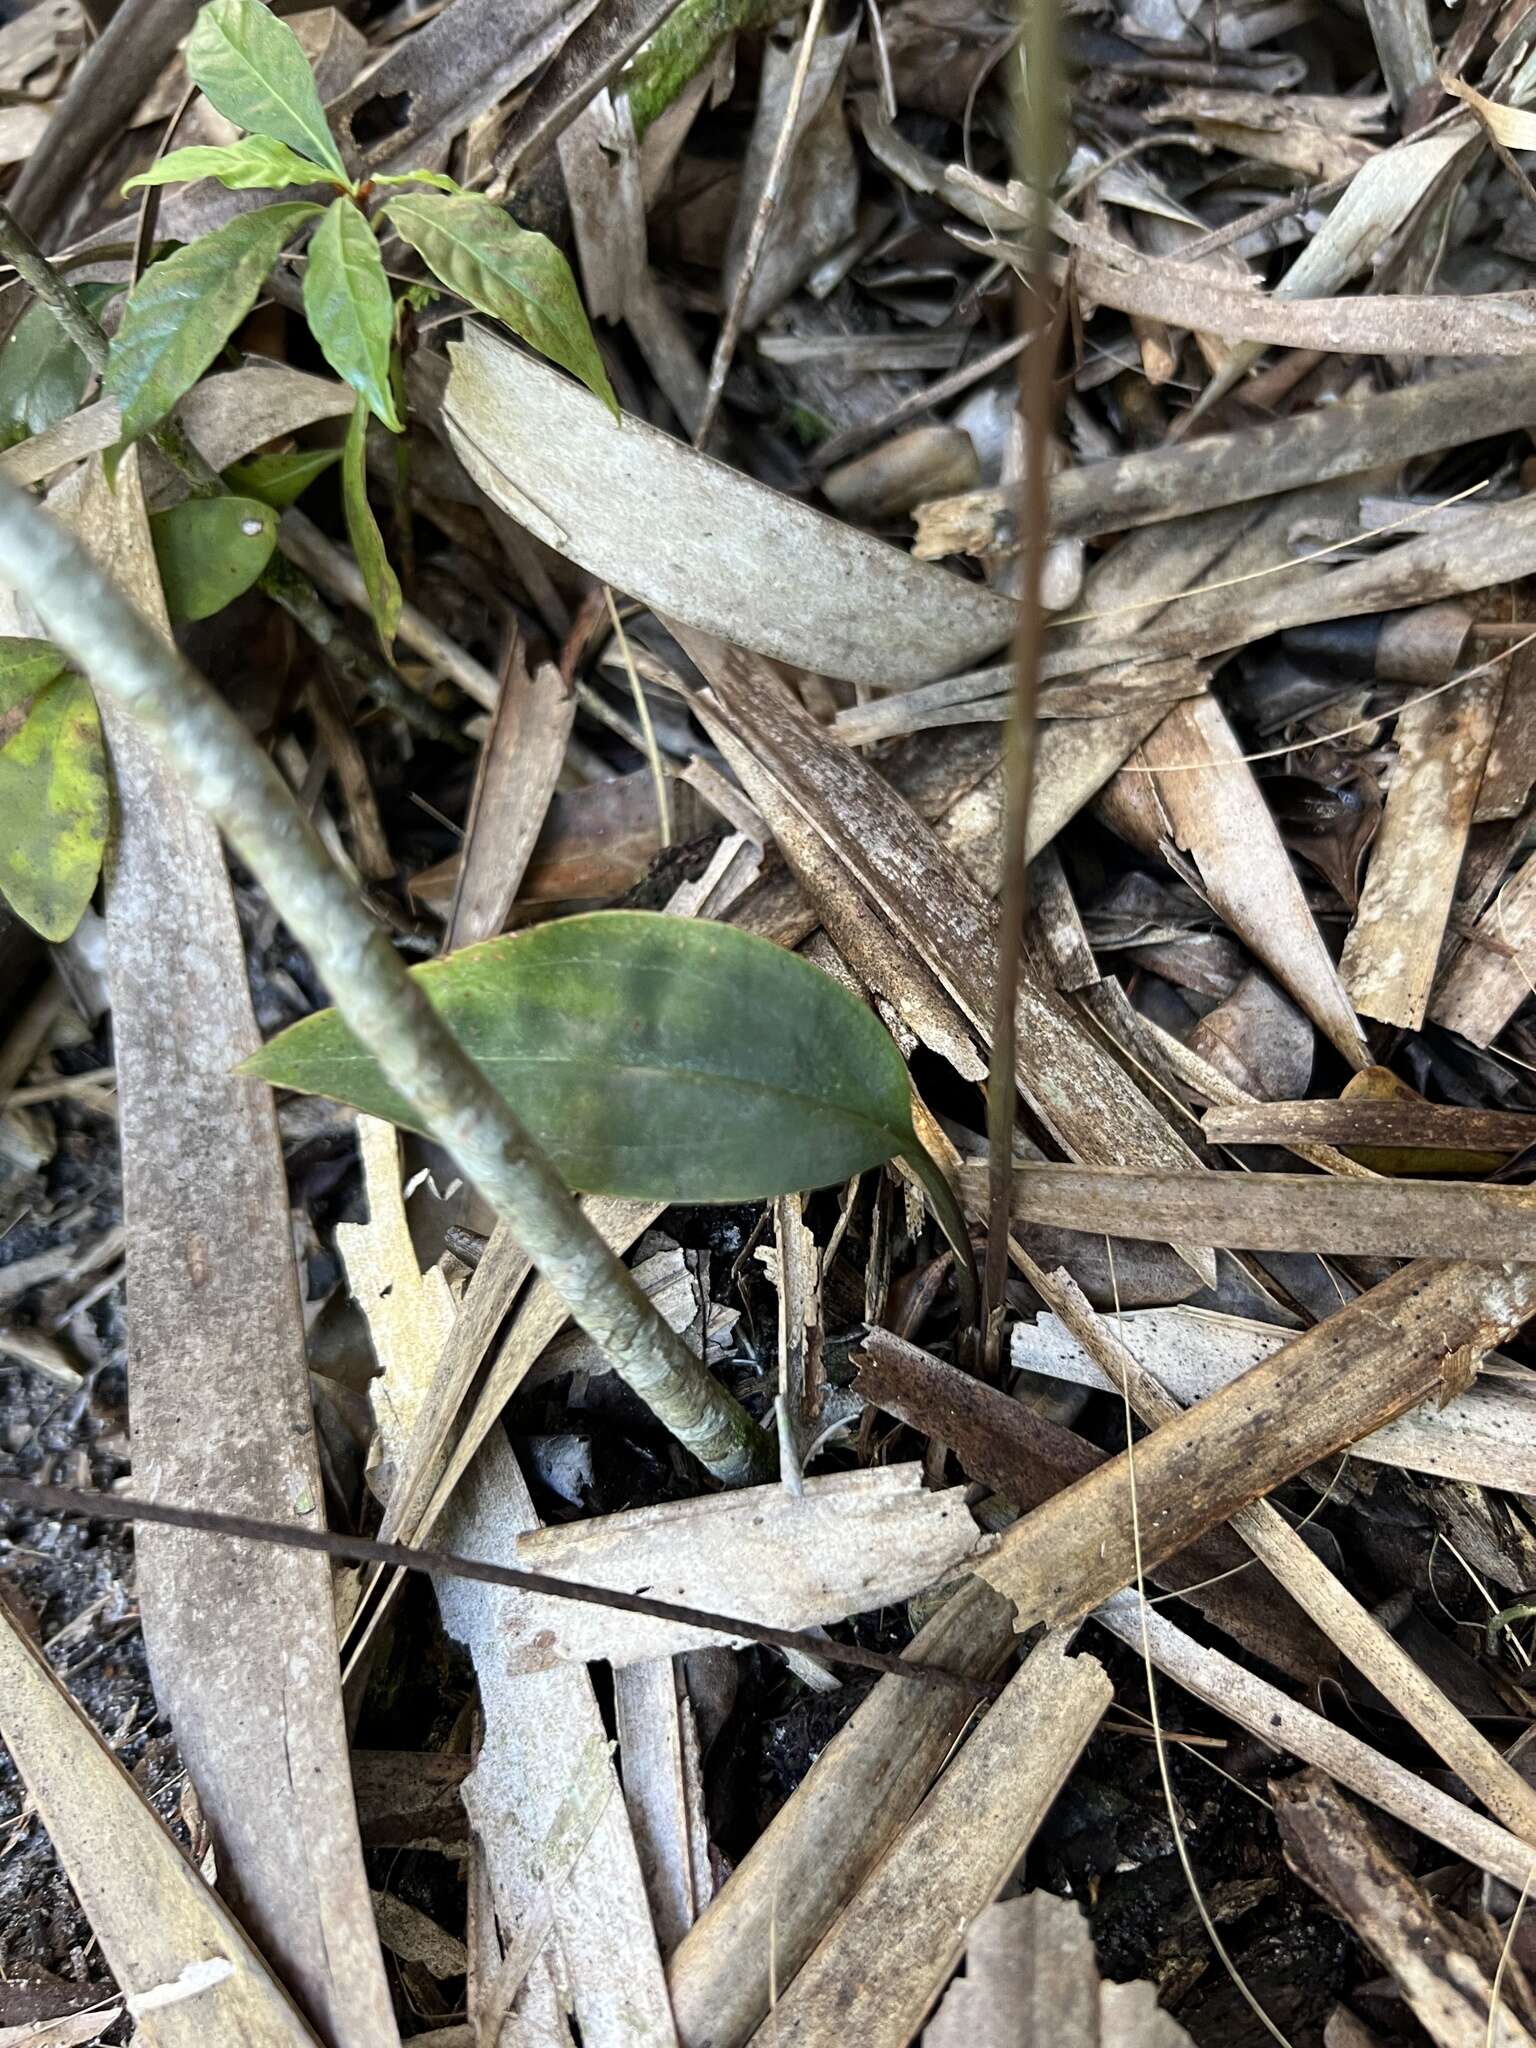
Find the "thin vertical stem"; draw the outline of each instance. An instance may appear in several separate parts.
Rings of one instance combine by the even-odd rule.
[[[1020,360],[1020,408],[1024,431],[1024,464],[1019,521],[1022,581],[1013,656],[1014,694],[1006,744],[999,957],[988,1094],[989,1214],[984,1290],[985,1337],[989,1349],[999,1332],[1005,1295],[1015,1093],[1016,998],[1029,900],[1025,848],[1033,780],[1039,671],[1044,622],[1040,583],[1046,545],[1046,480],[1058,322],[1048,266],[1049,195],[1057,161],[1059,68],[1055,0],[1021,0],[1025,78],[1015,96],[1018,166],[1031,196],[1025,278],[1020,288],[1021,322],[1035,321]]]

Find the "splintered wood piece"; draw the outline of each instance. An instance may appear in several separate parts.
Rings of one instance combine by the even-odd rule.
[[[795,1494],[776,1484],[656,1504],[543,1529],[518,1539],[515,1561],[522,1569],[623,1589],[644,1584],[657,1599],[799,1630],[893,1604],[950,1577],[993,1541],[979,1533],[964,1504],[964,1487],[924,1491],[920,1463],[813,1477]],[[508,1671],[537,1672],[559,1662],[606,1660],[616,1666],[731,1640],[715,1632],[508,1590],[500,1606],[501,1656]]]
[[[852,2038],[863,2048],[905,2048],[955,1966],[973,1922],[1008,1880],[1113,1696],[1107,1674],[1093,1657],[1068,1655],[1065,1639],[1052,1635],[1034,1650],[812,1956],[788,1985],[754,2038],[768,2048]]]
[[[1519,1152],[1536,1142],[1536,1114],[1431,1103],[1408,1099],[1345,1098],[1278,1101],[1207,1109],[1201,1123],[1207,1143],[1225,1145],[1289,1145],[1293,1139],[1322,1140],[1336,1145],[1401,1147],[1459,1152]]]
[[[362,1114],[355,1120],[370,1217],[366,1224],[338,1223],[334,1234],[351,1292],[367,1322],[379,1373],[367,1387],[376,1433],[367,1458],[370,1481],[380,1500],[389,1501],[456,1318],[455,1304],[443,1272],[435,1267],[423,1274],[418,1264],[401,1191],[399,1145],[394,1126]]]
[[[485,1720],[484,1740],[463,1796],[485,1852],[506,1956],[506,2003],[553,1935],[557,1939],[573,1987],[576,2019],[585,2040],[633,2043],[635,2048],[675,2048],[676,2037],[639,1858],[589,1675],[577,1664],[525,1676],[507,1656],[506,1590],[456,1578],[436,1581],[444,1627],[468,1646],[476,1668]],[[484,1443],[444,1521],[443,1540],[459,1553],[512,1565],[522,1536],[538,1526],[536,1512],[509,1442],[498,1434]]]
[[[1327,1454],[1345,1448],[1437,1391],[1448,1371],[1464,1379],[1466,1365],[1508,1337],[1536,1311],[1536,1267],[1423,1262],[1408,1266],[1297,1337],[1193,1409],[1154,1430],[1134,1448],[1141,1568],[1150,1570],[1212,1524],[1268,1493]],[[1127,1456],[1123,1453],[1016,1523],[976,1571],[1016,1605],[1020,1629],[1076,1616],[1135,1580],[1138,1568]]]
[[[1428,1019],[1484,1048],[1495,1040],[1532,991],[1536,965],[1536,862],[1533,858],[1494,897],[1467,940],[1446,966],[1433,992],[1428,1009]]]
[[[971,1717],[970,1703],[953,1694],[884,1676],[831,1742],[679,1946],[667,1977],[680,2041],[687,2048],[741,2048],[768,2014],[774,1990],[795,1976],[866,1874],[875,1868],[925,1796]],[[919,1631],[906,1655],[972,1677],[990,1677],[1013,1644],[1010,1609],[989,1587],[972,1577]]]
[[[254,2048],[314,2048],[316,2039],[225,1902],[207,1885],[42,1655],[0,1605],[0,1732],[137,2024],[135,2038],[150,2048],[201,2048],[210,2041],[238,2041]],[[91,2028],[93,2037],[107,2022],[99,2012]],[[338,2033],[327,2039],[366,2039]]]
[[[1439,2048],[1485,2048],[1494,2038],[1515,2048],[1536,2048],[1536,2039],[1502,2000],[1494,2017],[1492,1983],[1482,1967],[1437,1912],[1427,1893],[1390,1855],[1366,1819],[1320,1771],[1308,1770],[1270,1786],[1287,1861],[1390,1972],[1409,2007]]]
[[[1193,857],[1206,895],[1223,921],[1240,937],[1354,1068],[1370,1060],[1357,1019],[1310,910],[1269,809],[1219,704],[1210,696],[1175,705],[1142,746],[1178,845]]]
[[[1083,1167],[1047,1163],[1015,1168],[1011,1204],[1014,1219],[1139,1239],[1183,1239],[1254,1251],[1279,1250],[1493,1261],[1529,1258],[1536,1193],[1528,1188],[1475,1183],[1375,1179],[1368,1182],[1297,1174],[1143,1172],[1123,1167]],[[962,1195],[968,1201],[980,1200],[985,1169],[969,1165],[961,1170]]]
[[[1267,1500],[1260,1499],[1234,1510],[1231,1527],[1316,1624],[1498,1819],[1536,1845],[1536,1791],[1434,1684],[1375,1616],[1360,1605],[1307,1543]],[[1178,1419],[1181,1405],[1096,1314],[1065,1272],[1037,1276],[1042,1291],[1140,1417],[1155,1426]]]
[[[1453,691],[1409,705],[1397,720],[1398,757],[1356,915],[1344,944],[1339,973],[1357,1009],[1366,1015],[1416,1031],[1423,1023],[1504,690],[1503,674],[1498,670],[1470,678]]]
[[[1087,1920],[1074,1900],[1035,1891],[988,1907],[973,1923],[965,1954],[965,1975],[952,1983],[922,2036],[923,2048],[1192,2048],[1192,2038],[1170,2015],[1158,2009],[1156,1989],[1144,1980],[1121,1984],[1101,1982]]]
[[[146,1491],[164,1499],[323,1528],[324,1514],[283,1165],[270,1091],[233,1071],[260,1043],[250,1002],[245,953],[218,836],[130,722],[104,702],[120,822],[106,883],[128,1262],[128,1360],[134,1464]],[[398,2037],[365,1879],[348,1767],[329,1569],[323,1557],[146,1526],[136,1547],[145,1636],[156,1689],[217,1840],[225,1891],[325,2037],[333,2043],[391,2043]],[[109,488],[98,460],[64,481],[49,501],[150,620],[169,633],[133,454]]]
[[[624,1793],[663,1958],[668,1958],[712,1897],[713,1887],[698,1728],[681,1661],[667,1656],[633,1664],[614,1671],[614,1701]]]
[[[1443,1405],[1432,1399],[1351,1446],[1351,1457],[1478,1485],[1536,1495],[1536,1378],[1525,1367],[1486,1366],[1471,1387]],[[1272,1325],[1183,1307],[1128,1311],[1116,1319],[1116,1330],[1130,1351],[1184,1403],[1198,1402],[1283,1346],[1289,1333]],[[1012,1331],[1012,1358],[1015,1366],[1113,1392],[1113,1383],[1056,1315],[1043,1315],[1033,1324],[1019,1322]]]

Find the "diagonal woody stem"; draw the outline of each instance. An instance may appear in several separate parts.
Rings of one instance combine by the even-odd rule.
[[[437,1016],[388,941],[329,858],[278,774],[231,709],[134,608],[73,538],[14,486],[0,480],[0,572],[38,612],[51,638],[136,721],[262,885],[311,958],[345,1020],[426,1129],[440,1141],[504,1220],[535,1265],[627,1383],[706,1468],[728,1485],[766,1476],[771,1456],[767,1437],[671,1329],[592,1225],[545,1155]]]

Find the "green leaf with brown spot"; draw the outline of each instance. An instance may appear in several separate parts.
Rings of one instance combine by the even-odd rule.
[[[18,915],[49,941],[63,941],[73,932],[95,889],[110,823],[110,796],[100,722],[89,687],[81,677],[67,673],[41,689],[19,729],[0,748],[0,815],[6,822],[0,834],[0,891]]]

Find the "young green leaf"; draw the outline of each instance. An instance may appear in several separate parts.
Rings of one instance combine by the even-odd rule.
[[[111,352],[103,388],[121,405],[123,441],[131,441],[155,426],[209,366],[252,307],[278,254],[300,225],[322,210],[309,202],[287,202],[245,213],[148,268],[130,295]]]
[[[367,495],[366,442],[369,411],[366,400],[359,397],[352,417],[343,454],[343,508],[352,549],[367,590],[371,612],[383,651],[388,655],[398,628],[402,602],[401,587],[389,562],[384,543]]]
[[[245,462],[231,465],[224,473],[224,479],[234,492],[259,500],[280,512],[292,506],[309,486],[341,459],[342,450],[338,447],[309,449],[258,455]]]
[[[277,543],[277,515],[270,506],[251,497],[193,498],[151,516],[150,529],[167,609],[172,620],[196,620],[212,616],[252,586],[265,568]]]
[[[0,430],[8,430],[12,440],[43,431],[77,410],[92,373],[81,351],[60,326],[51,309],[35,302],[22,314],[0,353]],[[120,285],[90,281],[75,287],[89,311],[95,313],[122,289]]]
[[[479,310],[503,322],[538,351],[571,372],[619,416],[619,410],[569,266],[561,251],[545,236],[520,228],[497,204],[479,195],[443,196],[430,193],[411,193],[389,201],[383,214],[447,288]]]
[[[264,0],[212,0],[199,13],[185,50],[187,73],[216,110],[245,130],[278,138],[343,180],[346,170],[328,126],[310,66],[294,33],[271,13]]]
[[[371,184],[380,187],[391,187],[415,184],[425,184],[452,195],[462,195],[465,189],[456,181],[445,173],[433,170],[419,169],[400,174],[382,174],[372,177]]]
[[[309,245],[303,288],[304,307],[308,325],[332,369],[366,400],[374,415],[393,432],[403,431],[390,386],[389,356],[394,320],[393,299],[373,228],[355,203],[343,196],[331,204]]]
[[[125,195],[138,188],[214,178],[230,189],[273,189],[316,184],[323,176],[316,165],[270,135],[249,135],[229,146],[190,146],[170,153],[144,171],[126,180],[121,189]]]
[[[914,1147],[908,1078],[900,1052],[874,1015],[835,980],[789,951],[730,927],[641,912],[604,912],[551,922],[411,970],[419,986],[575,1189],[658,1202],[717,1203],[757,1200],[842,1180]],[[333,1009],[280,1033],[243,1068],[279,1086],[329,1095],[402,1124],[411,1116]]]
[[[68,667],[67,658],[48,641],[21,637],[0,637],[0,738],[14,722],[8,715],[27,705]]]
[[[49,941],[59,942],[71,935],[93,893],[110,824],[110,798],[99,718],[89,687],[80,677],[68,673],[45,687],[20,728],[0,750],[0,813],[7,823],[0,837],[0,891],[18,915]]]

